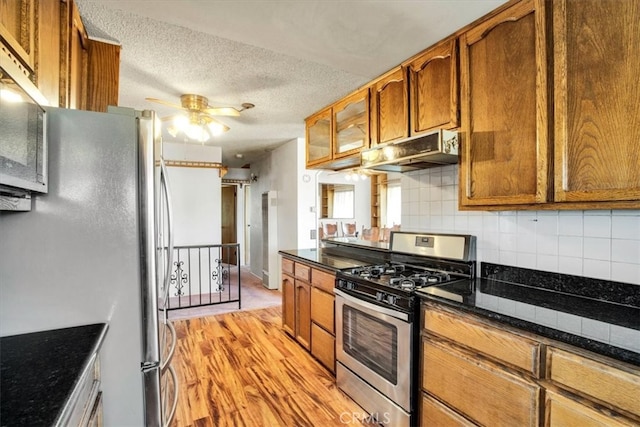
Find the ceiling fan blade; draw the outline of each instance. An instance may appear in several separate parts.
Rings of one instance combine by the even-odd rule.
[[[180,105],[172,103],[162,100],[155,98],[145,98],[145,100],[152,102],[158,103],[164,105],[179,109],[185,109]]]
[[[231,116],[236,117],[240,115],[240,112],[236,109],[232,107],[215,107],[211,108],[207,108],[202,111],[208,114],[220,116]]]

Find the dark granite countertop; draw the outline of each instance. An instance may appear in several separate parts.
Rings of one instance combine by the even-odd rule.
[[[310,249],[280,250],[279,253],[284,256],[296,258],[305,261],[313,263],[322,268],[335,271],[337,270],[356,267],[368,264],[367,261],[360,260],[343,256],[335,255],[329,250],[322,248],[314,248]]]
[[[476,280],[465,280],[439,286],[434,286],[420,289],[416,293],[424,300],[435,301],[479,315],[548,338],[569,344],[609,357],[640,366],[640,334],[640,308],[607,300],[606,294],[604,300],[582,295],[571,294],[554,289],[508,282],[491,278],[481,278]]]
[[[107,323],[94,324],[11,336],[0,337],[0,426],[49,426],[54,425],[77,384],[81,375],[102,343],[107,329]]]
[[[325,244],[334,244],[344,246],[349,246],[359,248],[365,248],[370,250],[374,250],[388,252],[389,250],[389,242],[384,242],[370,241],[355,237],[332,237],[321,240]]]
[[[482,263],[482,278],[474,280],[462,280],[444,285],[422,288],[417,291],[418,296],[425,300],[435,301],[492,319],[517,328],[619,360],[640,366],[640,286],[636,285],[486,263]],[[357,246],[340,245],[330,248],[279,251],[283,255],[314,263],[329,270],[335,270],[383,262],[385,252],[361,250]],[[374,253],[373,258],[366,256]]]

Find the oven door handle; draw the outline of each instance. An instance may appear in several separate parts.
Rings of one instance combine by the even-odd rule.
[[[363,300],[356,297],[350,295],[338,289],[334,289],[334,294],[345,299],[355,305],[359,305],[373,311],[393,317],[404,321],[409,323],[409,314],[377,305]]]

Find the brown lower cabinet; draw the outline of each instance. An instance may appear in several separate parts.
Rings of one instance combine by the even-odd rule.
[[[423,364],[422,381],[423,389],[466,417],[481,425],[494,426],[537,426],[539,422],[540,392],[541,388],[532,381],[518,376],[492,363],[482,361],[473,354],[464,352],[445,342],[432,340],[423,340]]]
[[[305,263],[286,258],[282,258],[282,265],[283,330],[292,337],[306,349],[323,365],[331,372],[335,374],[335,330],[334,299],[333,290],[335,282],[335,275]]]
[[[640,368],[473,315],[469,313],[435,303],[423,303],[421,319],[421,381],[420,418],[422,426],[550,426],[640,426]]]

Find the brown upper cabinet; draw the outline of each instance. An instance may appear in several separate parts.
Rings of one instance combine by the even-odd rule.
[[[368,148],[370,143],[369,136],[369,88],[365,87],[354,92],[330,106],[314,114],[306,119],[306,167],[311,168],[323,168],[337,170],[361,165],[359,154],[363,148]]]
[[[26,73],[30,75],[34,72],[36,62],[35,45],[36,41],[35,36],[35,13],[36,7],[35,0],[2,0],[0,3],[0,38],[11,51],[11,55],[18,59],[25,68]]]
[[[91,39],[87,34],[76,4],[73,0],[0,0],[0,47],[2,54],[10,56],[21,67],[21,71],[34,83],[49,105],[97,111],[106,111],[108,105],[117,105],[118,97],[120,46]]]
[[[333,105],[333,120],[334,124],[333,139],[333,158],[340,158],[359,153],[364,148],[369,148],[369,88],[364,88],[344,98]]]
[[[409,98],[410,102],[410,135],[417,135],[437,128],[450,129],[457,128],[459,124],[459,89],[457,43],[457,38],[450,38],[421,53],[408,63],[410,90]]]
[[[544,0],[527,0],[517,3],[475,26],[460,36],[462,135],[462,147],[460,169],[460,205],[509,205],[543,203],[548,200],[550,147],[548,133],[547,76],[547,54]]]
[[[460,208],[465,209],[585,209],[640,208],[640,123],[638,109],[640,84],[635,71],[640,68],[640,27],[630,24],[629,16],[640,16],[640,3],[617,0],[603,3],[596,0],[559,0],[551,3],[540,0],[525,0],[516,3],[476,25],[460,36],[462,147],[460,170]]]
[[[405,68],[400,66],[394,69],[371,84],[371,145],[385,144],[408,137],[408,117],[409,107],[408,102],[407,77]]]
[[[450,38],[426,50],[380,77],[371,84],[371,145],[391,143],[436,129],[450,129],[459,127],[459,91],[457,45],[457,38]]]
[[[640,27],[637,20],[640,16],[640,2],[620,0],[602,2],[597,0],[559,0],[553,2],[553,23],[554,45],[553,54],[554,72],[555,200],[565,202],[635,201],[635,207],[640,206],[640,90],[638,75],[640,68]]]
[[[332,117],[332,109],[329,107],[313,115],[306,119],[306,163],[308,168],[331,160],[332,158],[332,126],[333,122]]]

